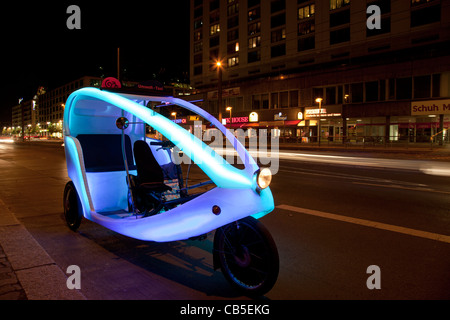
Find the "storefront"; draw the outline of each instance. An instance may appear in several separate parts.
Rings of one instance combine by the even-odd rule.
[[[321,142],[324,141],[333,142],[342,141],[344,130],[343,131],[344,122],[342,118],[342,105],[334,105],[321,108],[313,107],[305,108],[305,120],[299,123],[299,134],[302,138],[302,142],[317,142],[320,135]],[[346,125],[351,127],[352,123],[347,123]]]

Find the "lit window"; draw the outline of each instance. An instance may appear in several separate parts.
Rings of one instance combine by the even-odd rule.
[[[315,12],[315,5],[313,4],[299,8],[298,11],[298,18],[299,20],[304,19],[306,19],[314,16]]]
[[[213,24],[215,25],[211,25],[210,28],[210,35],[214,35],[220,32],[220,24]]]
[[[250,49],[259,47],[261,43],[261,36],[257,36],[255,37],[249,38],[248,43],[248,48],[250,48]]]
[[[350,4],[350,0],[330,0],[330,10],[338,9],[342,7]]]
[[[239,63],[239,57],[237,56],[232,56],[234,57],[229,57],[228,60],[228,67],[230,67],[237,66]]]

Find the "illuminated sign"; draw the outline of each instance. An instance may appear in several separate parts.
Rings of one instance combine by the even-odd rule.
[[[333,112],[328,113],[326,108],[322,108],[320,109],[306,109],[305,112],[305,116],[308,118],[330,117],[338,117],[342,116],[342,114],[337,112],[335,113],[331,113]]]
[[[303,120],[303,113],[302,112],[298,112],[297,119],[299,120]]]
[[[104,79],[101,85],[102,88],[121,88],[121,84],[119,80],[115,78],[111,77],[109,77]]]
[[[429,115],[446,114],[450,114],[450,100],[448,99],[446,100],[442,100],[422,101],[412,102],[411,105],[411,115]]]
[[[249,117],[235,117],[231,118],[231,124],[238,123],[245,123],[249,122]],[[230,123],[230,118],[227,118],[225,119],[222,120],[227,122],[225,123],[228,124]]]
[[[179,124],[186,124],[187,122],[187,120],[185,119],[183,119],[179,118],[181,119],[176,119],[172,120],[174,123]]]
[[[249,122],[258,122],[259,120],[259,118],[258,113],[254,112],[252,112],[249,116]]]

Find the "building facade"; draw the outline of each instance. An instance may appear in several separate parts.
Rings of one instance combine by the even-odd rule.
[[[324,0],[320,1],[290,0],[191,0],[190,53],[191,58],[190,77],[192,86],[196,88],[196,99],[203,99],[203,108],[218,116],[219,81],[222,95],[221,110],[229,126],[243,128],[252,127],[271,128],[287,140],[308,142],[317,141],[318,136],[327,141],[390,141],[427,142],[450,127],[450,26],[448,18],[450,11],[450,0],[408,0],[402,1],[380,0]],[[221,61],[223,66],[219,75],[216,61]],[[226,107],[231,111],[229,116]]]
[[[77,79],[57,88],[48,90],[38,96],[38,117],[39,121],[37,130],[41,136],[50,136],[54,134],[58,136],[62,134],[62,125],[64,114],[64,109],[66,101],[71,93],[83,87],[94,87],[101,88],[102,79],[98,77],[90,77],[86,76],[81,78]]]

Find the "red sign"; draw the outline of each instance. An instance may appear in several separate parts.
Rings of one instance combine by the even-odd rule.
[[[108,77],[103,80],[101,87],[104,88],[121,88],[121,84],[119,80],[113,77]]]
[[[234,117],[232,118],[231,119],[231,123],[246,123],[249,122],[249,118],[247,117]],[[230,122],[230,118],[227,118],[225,119],[227,124],[229,124]]]

